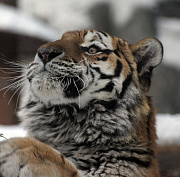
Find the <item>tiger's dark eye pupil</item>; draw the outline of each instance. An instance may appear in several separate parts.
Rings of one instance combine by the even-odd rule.
[[[97,53],[97,49],[93,47],[89,48],[89,51],[87,51],[91,54],[93,54]]]

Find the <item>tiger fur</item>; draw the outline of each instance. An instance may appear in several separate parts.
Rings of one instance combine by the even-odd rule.
[[[100,177],[159,177],[159,170],[157,161],[156,146],[155,113],[151,97],[147,96],[148,91],[151,83],[152,70],[162,62],[163,49],[161,44],[157,39],[151,38],[147,38],[133,45],[120,38],[111,36],[107,33],[95,30],[83,30],[81,31],[73,31],[65,33],[59,40],[42,45],[38,50],[34,60],[24,72],[25,82],[23,89],[21,104],[18,114],[24,127],[27,131],[30,138],[21,138],[4,141],[0,146],[0,176],[4,177],[10,176],[15,177],[7,168],[12,164],[14,171],[18,171],[20,177],[24,177],[22,171],[25,171],[27,177],[33,176],[37,170],[35,165],[40,159],[41,163],[46,163],[50,165],[41,164],[38,170],[42,176],[53,176],[48,174],[54,168],[54,173],[62,175],[65,169],[76,170],[75,167],[79,170],[71,174],[75,176]],[[64,160],[69,165],[60,168],[57,164],[62,155]],[[31,153],[25,150],[32,144],[41,155],[35,155],[33,148]],[[49,149],[48,159],[43,153],[43,147]],[[34,156],[35,162],[30,160],[28,156]],[[25,148],[21,149],[18,144],[25,144]],[[15,160],[23,162],[22,164],[15,163]],[[31,162],[34,167],[29,169]],[[20,148],[22,156],[18,154]],[[5,151],[3,147],[9,147]],[[20,158],[27,159],[24,161]]]

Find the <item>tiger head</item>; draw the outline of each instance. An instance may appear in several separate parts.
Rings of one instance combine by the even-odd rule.
[[[140,97],[148,91],[149,87],[153,68],[161,63],[163,50],[161,44],[157,39],[151,38],[147,38],[133,45],[132,45],[120,38],[110,36],[109,34],[100,31],[92,30],[83,30],[81,31],[74,31],[65,33],[59,40],[42,45],[38,50],[34,60],[29,66],[25,73],[28,81],[26,90],[29,94],[31,98],[47,104],[55,105],[64,104],[64,105],[74,103],[81,107],[85,107],[92,101],[98,101],[107,102],[115,100],[132,99],[136,97]]]

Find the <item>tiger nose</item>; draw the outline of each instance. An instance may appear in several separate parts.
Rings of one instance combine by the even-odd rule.
[[[37,52],[40,59],[41,59],[43,63],[47,63],[47,62],[51,61],[51,60],[59,55],[61,55],[63,52],[56,49],[46,48],[40,48],[40,50],[39,48]]]

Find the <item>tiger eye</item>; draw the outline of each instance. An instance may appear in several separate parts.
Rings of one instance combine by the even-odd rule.
[[[93,47],[91,47],[88,49],[88,53],[91,54],[96,54],[97,52],[97,48]]]

